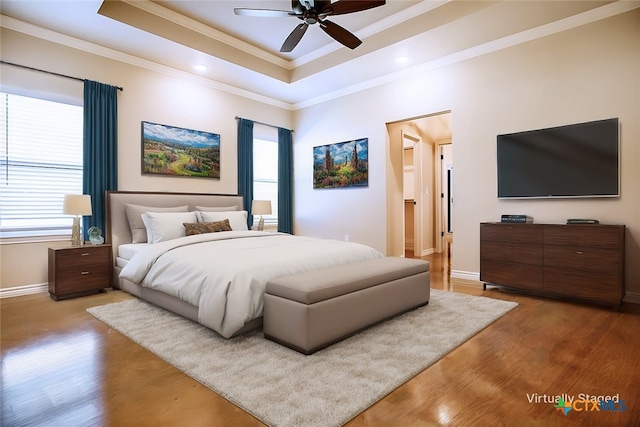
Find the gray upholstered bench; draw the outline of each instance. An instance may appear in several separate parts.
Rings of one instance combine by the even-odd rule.
[[[311,354],[380,321],[428,303],[430,295],[429,262],[421,260],[396,257],[386,257],[377,259],[325,268],[270,280],[267,284],[264,302],[263,330],[265,337],[305,354]]]

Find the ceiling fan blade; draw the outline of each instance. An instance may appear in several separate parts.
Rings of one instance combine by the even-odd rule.
[[[354,49],[360,45],[363,42],[353,34],[344,28],[328,20],[324,20],[319,22],[320,27],[330,36],[342,44],[351,49]]]
[[[291,52],[297,45],[306,31],[309,25],[305,23],[300,24],[292,31],[283,44],[279,52]]]
[[[236,15],[256,17],[281,17],[296,16],[296,12],[281,10],[261,9],[239,8],[234,8],[234,12]]]
[[[362,11],[385,5],[387,1],[383,0],[341,0],[329,4],[323,8],[319,14],[322,15],[336,15],[345,14]]]

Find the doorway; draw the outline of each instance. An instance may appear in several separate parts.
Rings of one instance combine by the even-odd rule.
[[[447,202],[447,210],[443,210],[443,185],[448,186],[447,199],[453,202],[453,162],[442,162],[440,150],[444,146],[451,146],[452,141],[451,126],[451,111],[447,111],[434,114],[411,118],[387,124],[388,143],[387,148],[387,252],[388,256],[405,256],[407,245],[408,236],[414,236],[412,255],[419,257],[446,250],[444,236],[452,237],[453,229],[453,205]],[[405,173],[406,159],[411,158],[415,162],[416,150],[411,157],[406,154],[407,135],[415,149],[415,144],[420,140],[421,171],[417,175],[414,163],[414,177],[408,181],[413,183],[414,201],[418,203],[416,195],[421,197],[422,203],[415,209],[413,218],[406,217],[405,212],[410,207],[405,194],[406,178]],[[422,230],[419,236],[423,240],[415,239],[416,223]],[[407,222],[414,227],[414,233],[407,233]],[[420,215],[414,216],[420,210]]]
[[[404,224],[405,252],[410,251],[415,254],[425,254],[424,244],[430,240],[428,230],[424,230],[428,224],[423,218],[428,214],[428,194],[424,194],[425,183],[428,179],[425,172],[425,158],[422,138],[405,130],[401,130],[403,154],[403,187],[404,209]]]

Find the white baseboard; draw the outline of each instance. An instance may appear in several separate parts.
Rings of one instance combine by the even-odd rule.
[[[429,249],[424,249],[421,256],[427,256],[432,254],[436,252],[435,251],[434,248],[427,248]]]
[[[468,280],[475,281],[480,281],[480,276],[479,272],[472,272],[457,270],[452,270],[450,276],[451,278]]]
[[[13,287],[7,288],[0,288],[0,299],[27,295],[39,293],[43,293],[48,292],[48,283],[41,284],[36,284],[20,286]]]

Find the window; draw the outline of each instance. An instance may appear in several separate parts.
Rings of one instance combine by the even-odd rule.
[[[83,107],[4,93],[0,93],[0,237],[24,237],[69,234],[73,218],[62,214],[64,194],[70,193],[81,194],[83,177]]]
[[[278,212],[278,143],[275,141],[254,138],[253,145],[254,190],[253,200],[271,200],[272,214],[263,216],[265,225],[276,225],[278,220],[277,214]],[[260,220],[259,216],[254,216],[254,225]]]

